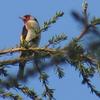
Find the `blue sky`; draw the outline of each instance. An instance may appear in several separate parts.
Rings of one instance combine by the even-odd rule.
[[[78,23],[76,23],[70,15],[70,11],[73,10],[82,11],[81,7],[82,5],[82,0],[11,0],[9,1],[5,0],[1,0],[0,3],[0,49],[4,49],[17,46],[15,45],[18,44],[19,44],[19,39],[23,23],[22,22],[19,18],[19,16],[22,16],[26,14],[30,14],[36,17],[41,25],[43,24],[43,22],[47,20],[53,16],[56,12],[57,11],[64,11],[65,14],[64,17],[60,18],[57,23],[51,26],[47,32],[42,33],[42,36],[40,46],[42,46],[47,42],[49,38],[53,36],[54,34],[63,33],[63,32],[67,34],[69,40],[78,35],[81,30]],[[49,70],[50,80],[50,85],[51,87],[56,89],[55,92],[55,96],[57,100],[99,100],[99,98],[94,95],[91,94],[90,91],[87,86],[85,86],[81,85],[81,78],[79,78],[79,74],[78,72],[74,70],[74,68],[68,65],[66,66],[65,67],[65,72],[66,74],[64,78],[59,80],[54,73],[56,73],[52,70]],[[88,0],[89,6],[89,16],[92,18],[95,14],[95,16],[100,17],[99,8],[100,10],[100,0]],[[36,91],[40,93],[40,89],[42,93],[42,88],[38,79],[38,77],[34,79],[33,80],[33,81],[28,84],[30,88],[32,88],[30,86],[33,85]],[[93,78],[93,83],[98,87],[96,88],[100,90],[100,76],[96,75],[94,79]],[[24,97],[24,99],[24,100],[31,100],[28,98],[29,99],[25,99],[26,97]],[[16,72],[16,69],[13,70]],[[0,98],[0,100],[4,100],[2,99]]]

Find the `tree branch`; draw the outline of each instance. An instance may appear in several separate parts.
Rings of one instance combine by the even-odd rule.
[[[27,48],[29,49],[24,48],[20,47],[22,48],[13,48],[4,50],[0,50],[0,55],[7,54],[7,53],[11,53],[23,51],[27,51],[30,52],[28,51],[37,52],[38,51],[39,52],[43,51],[48,53],[51,54],[49,53],[54,53],[58,50],[53,49],[49,48],[51,49],[47,48]]]

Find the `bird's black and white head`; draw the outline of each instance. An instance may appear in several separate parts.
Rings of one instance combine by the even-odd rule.
[[[37,19],[34,17],[30,15],[25,15],[19,18],[22,19],[23,22],[26,23],[30,20],[33,20],[37,22],[38,23]]]

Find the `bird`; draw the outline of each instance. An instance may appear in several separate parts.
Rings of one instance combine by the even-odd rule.
[[[22,30],[22,32],[20,36],[20,47],[30,48],[31,47],[38,47],[40,40],[41,35],[40,34],[39,29],[40,31],[40,26],[37,19],[33,16],[31,15],[25,15],[19,18],[23,21],[24,24]],[[16,76],[20,79],[22,79],[24,75],[24,71],[26,63],[26,61],[20,61],[19,63],[19,67],[18,76]],[[20,55],[20,58],[24,58],[28,56],[31,56],[33,53],[32,52],[22,51]]]

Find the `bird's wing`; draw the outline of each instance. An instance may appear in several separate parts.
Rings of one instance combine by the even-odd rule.
[[[23,42],[26,38],[28,32],[25,25],[24,25],[22,29],[21,37],[20,38],[20,42]]]

